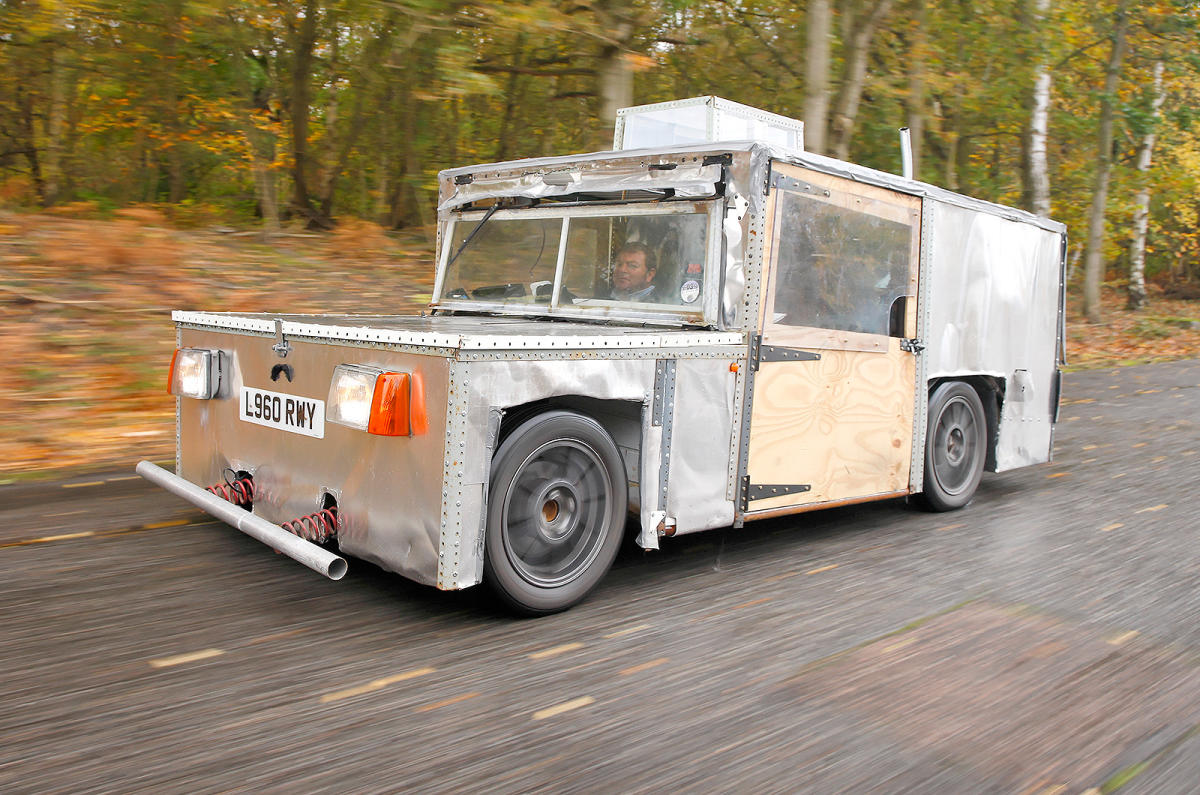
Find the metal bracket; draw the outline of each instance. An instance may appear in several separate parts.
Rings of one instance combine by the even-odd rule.
[[[742,487],[742,511],[748,510],[748,502],[755,500],[766,499],[779,496],[803,493],[811,490],[811,486],[807,484],[751,484],[748,476],[744,476]]]
[[[778,346],[760,345],[758,362],[797,361],[817,361],[821,359],[821,354],[793,348]]]
[[[795,192],[805,193],[829,197],[832,193],[827,189],[821,188],[800,180],[785,175],[781,172],[772,172],[771,181],[771,186],[778,189],[789,190]]]
[[[658,490],[658,510],[667,511],[669,476],[671,461],[676,373],[676,361],[672,359],[656,361],[655,391],[652,410],[652,425],[661,427],[660,458]]]
[[[281,358],[285,358],[291,350],[290,344],[284,336],[282,328],[284,322],[279,318],[275,318],[275,343],[271,349]]]
[[[656,362],[655,381],[652,408],[652,426],[661,426],[665,424],[664,415],[673,408],[675,381],[676,361],[672,359],[661,359]]]
[[[762,345],[762,334],[755,334],[751,336],[749,352],[754,371],[758,371],[762,362],[799,361],[817,361],[821,359],[821,354],[799,349],[781,346]]]
[[[922,352],[925,348],[924,342],[917,338],[902,338],[900,342],[900,347],[902,351],[916,354]]]

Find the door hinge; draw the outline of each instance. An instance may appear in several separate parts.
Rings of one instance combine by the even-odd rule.
[[[762,362],[803,361],[817,361],[821,359],[821,354],[790,347],[766,345],[762,344],[762,334],[753,334],[750,340],[750,359],[753,371],[758,371]]]
[[[919,338],[902,338],[900,342],[900,346],[903,351],[916,354],[922,352],[925,348],[925,344]]]
[[[741,504],[743,512],[748,511],[750,501],[768,499],[774,497],[809,492],[812,487],[808,484],[751,484],[748,476],[744,476],[742,482]]]

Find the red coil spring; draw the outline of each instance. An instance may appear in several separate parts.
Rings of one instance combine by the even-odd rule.
[[[242,479],[226,483],[220,483],[206,488],[207,491],[223,499],[236,505],[245,505],[253,502],[254,492],[253,478],[247,477]]]
[[[322,544],[337,534],[337,507],[331,507],[315,513],[282,523],[282,528],[306,540]]]

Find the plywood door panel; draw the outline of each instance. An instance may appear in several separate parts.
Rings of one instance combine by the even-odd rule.
[[[913,360],[893,341],[894,352],[878,353],[855,351],[820,351],[821,360],[801,362],[764,362],[756,377],[752,416],[748,473],[752,484],[809,484],[809,492],[753,501],[748,508],[756,510],[846,499],[905,490],[908,482],[908,464],[911,451]]]

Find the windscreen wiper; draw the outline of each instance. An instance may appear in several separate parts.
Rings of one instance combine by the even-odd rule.
[[[462,252],[476,237],[485,225],[498,210],[506,208],[532,206],[536,201],[523,197],[513,197],[507,201],[499,199],[489,208],[476,226],[450,258],[446,266],[447,270],[457,259]]]

